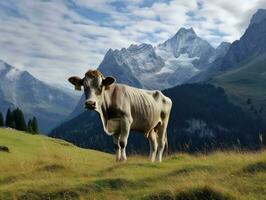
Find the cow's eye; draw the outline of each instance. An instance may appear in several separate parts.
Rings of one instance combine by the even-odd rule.
[[[96,91],[98,95],[100,95],[102,91],[102,86],[99,86]]]
[[[91,91],[89,87],[85,88],[84,87],[85,96],[87,99],[90,95]]]

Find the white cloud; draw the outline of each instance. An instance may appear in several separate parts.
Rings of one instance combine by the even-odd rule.
[[[74,74],[82,76],[85,71],[89,68],[96,68],[100,63],[106,51],[110,48],[116,49],[129,46],[132,43],[139,43],[144,42],[154,44],[154,45],[162,42],[175,34],[178,29],[183,26],[188,27],[193,27],[198,35],[216,46],[223,41],[227,41],[231,42],[240,37],[243,33],[249,22],[251,15],[259,8],[265,8],[266,4],[264,0],[251,0],[247,1],[239,0],[231,1],[219,0],[215,1],[203,0],[173,0],[168,2],[160,1],[156,1],[146,5],[144,0],[126,1],[104,0],[81,0],[73,1],[72,4],[65,0],[47,1],[36,0],[20,1],[10,0],[0,2],[0,58],[15,66],[30,72],[38,78],[49,83],[59,85],[66,87],[71,87],[66,80],[69,76]],[[82,14],[77,9],[84,9]],[[201,9],[197,6],[200,1]],[[121,8],[117,8],[120,4]],[[191,15],[187,14],[190,11]]]

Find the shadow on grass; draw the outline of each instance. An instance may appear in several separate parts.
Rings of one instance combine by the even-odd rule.
[[[0,145],[0,152],[5,152],[9,153],[10,151],[8,147],[6,146],[4,146]]]
[[[2,179],[0,179],[0,185],[4,185],[9,184],[16,182],[17,178],[18,177],[12,176],[8,176],[10,177],[6,177]]]
[[[82,184],[73,188],[69,188],[68,190],[61,190],[52,192],[34,191],[28,191],[18,192],[15,196],[17,197],[14,199],[21,200],[62,200],[60,199],[68,200],[72,200],[81,199],[82,195],[88,196],[92,193],[98,193],[109,190],[112,191],[121,190],[125,187],[136,188],[140,186],[138,185],[137,185],[133,182],[123,179],[117,178],[119,179],[103,179],[92,182],[93,183]],[[15,195],[12,194],[9,194],[10,197]]]
[[[16,196],[18,196],[14,199],[21,200],[62,200],[60,199],[68,200],[79,199],[80,196],[78,192],[68,191],[60,191],[52,193],[43,193],[32,191],[28,191],[24,194],[19,194],[15,195]],[[14,197],[14,194],[13,196]]]
[[[244,167],[241,171],[241,172],[255,174],[253,173],[262,172],[266,172],[266,163],[265,161],[261,161],[259,162],[255,162],[257,163],[250,164]]]
[[[125,179],[119,178],[116,179],[103,179],[95,181],[92,186],[98,188],[102,190],[107,189],[115,190],[119,190],[123,188],[124,187],[133,187],[140,186],[135,184],[138,184],[132,181],[129,181]]]
[[[118,163],[120,164],[116,164],[103,170],[98,173],[99,176],[103,176],[110,173],[117,171],[121,170],[119,169],[128,168],[132,168],[139,167],[148,169],[153,168],[159,168],[159,165],[156,163]]]
[[[144,199],[147,200],[234,200],[236,199],[232,196],[228,194],[225,194],[221,192],[215,190],[209,187],[201,187],[197,188],[193,188],[180,192],[174,193],[170,191],[165,191],[153,194],[146,198]]]
[[[42,171],[57,172],[65,169],[65,167],[61,165],[57,164],[53,164],[49,165],[45,165],[45,166],[38,169],[38,171]]]
[[[166,177],[170,177],[175,176],[187,174],[198,171],[208,171],[208,172],[213,169],[213,167],[205,165],[200,165],[196,166],[191,166],[183,168],[176,170],[173,171],[167,174]]]

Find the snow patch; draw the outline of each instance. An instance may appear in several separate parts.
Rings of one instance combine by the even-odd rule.
[[[199,71],[196,67],[195,69],[193,62],[199,59],[199,57],[188,57],[190,56],[186,53],[181,54],[177,57],[170,51],[169,51],[164,48],[157,47],[155,50],[157,55],[159,55],[164,61],[165,59],[165,65],[161,71],[167,71],[171,73],[181,68],[191,68],[188,70],[192,71],[197,72]],[[159,71],[158,74],[160,73]]]
[[[6,75],[6,78],[12,81],[17,80],[21,74],[23,72],[17,69],[13,68],[11,69],[10,69]]]
[[[48,98],[51,102],[53,99],[54,99],[52,95],[50,94],[49,93]]]
[[[6,66],[4,62],[0,60],[0,71],[2,71],[6,69]]]
[[[163,67],[162,69],[161,67],[161,70],[155,73],[157,75],[167,73],[165,74],[170,73],[174,73],[174,70],[171,69],[167,67]]]
[[[191,120],[187,120],[187,122],[189,126],[184,130],[191,134],[196,135],[197,135],[202,138],[204,137],[208,137],[213,138],[215,137],[215,135],[212,129],[209,128],[207,123],[205,121],[198,119],[189,119]]]

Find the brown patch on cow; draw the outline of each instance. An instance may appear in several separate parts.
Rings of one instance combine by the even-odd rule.
[[[88,70],[85,74],[85,76],[91,78],[100,77],[104,77],[100,71],[96,70]]]
[[[162,111],[160,115],[162,119],[164,119],[166,115],[165,112]]]
[[[152,95],[155,100],[157,100],[159,97],[160,92],[159,91],[155,91]]]
[[[68,81],[72,84],[74,85],[76,90],[81,90],[81,86],[83,85],[83,79],[80,78],[76,76],[73,76],[69,78]]]
[[[164,99],[163,97],[162,101],[165,105],[166,102],[165,97]]]

